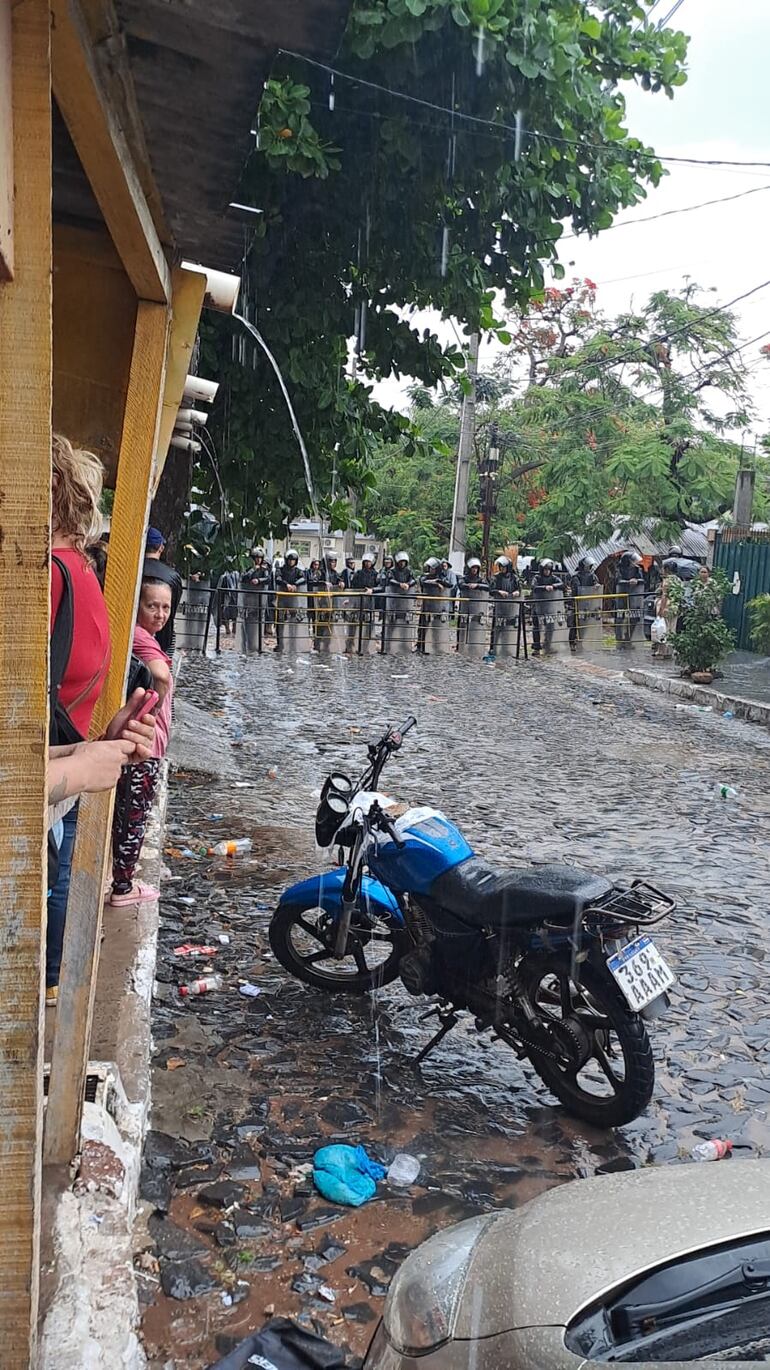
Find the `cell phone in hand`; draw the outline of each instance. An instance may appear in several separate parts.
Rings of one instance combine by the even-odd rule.
[[[138,704],[135,710],[131,716],[131,721],[140,721],[155,708],[159,701],[160,695],[154,690],[149,690],[144,697]]]

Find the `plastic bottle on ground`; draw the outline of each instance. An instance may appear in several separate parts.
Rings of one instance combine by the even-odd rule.
[[[421,1165],[418,1159],[406,1153],[400,1153],[395,1156],[387,1172],[386,1178],[388,1183],[397,1187],[407,1187],[415,1183],[420,1173]]]
[[[182,997],[187,997],[199,995],[218,990],[223,987],[223,980],[221,975],[217,974],[213,974],[199,978],[187,984],[179,987],[179,992]]]
[[[247,838],[241,838],[237,839],[220,841],[211,850],[213,855],[230,857],[250,851],[252,844],[251,839]]]
[[[722,799],[735,798],[738,796],[738,791],[733,787],[724,783],[719,786],[719,794]]]
[[[732,1140],[714,1139],[699,1143],[691,1150],[691,1158],[695,1161],[711,1161],[720,1160],[731,1154],[733,1147]]]

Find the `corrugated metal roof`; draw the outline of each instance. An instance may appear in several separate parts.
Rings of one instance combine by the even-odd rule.
[[[610,538],[596,545],[589,546],[581,542],[563,561],[571,574],[583,557],[588,557],[599,565],[609,557],[614,556],[625,550],[636,550],[641,556],[666,557],[672,545],[678,542],[685,554],[697,560],[705,560],[708,552],[708,540],[703,525],[687,524],[675,538],[657,539],[653,536],[654,520],[645,520],[642,528],[632,533],[626,531],[626,519],[619,519]]]

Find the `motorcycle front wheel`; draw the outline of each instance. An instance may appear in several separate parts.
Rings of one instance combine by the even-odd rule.
[[[409,941],[405,931],[354,917],[349,932],[345,955],[338,959],[333,952],[337,921],[323,908],[285,904],[278,907],[270,925],[269,934],[271,948],[279,963],[291,974],[309,985],[332,992],[365,993],[390,983],[397,978],[401,959]]]
[[[558,1060],[528,1047],[528,1055],[538,1075],[570,1114],[601,1129],[626,1125],[644,1112],[652,1097],[654,1085],[654,1062],[649,1038],[642,1020],[630,1009],[617,985],[605,968],[587,962],[573,966],[568,956],[528,957],[519,969],[529,1000],[563,1049]]]

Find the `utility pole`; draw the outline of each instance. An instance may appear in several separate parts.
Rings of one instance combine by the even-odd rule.
[[[753,457],[750,463],[744,464],[744,453],[742,445],[740,465],[736,475],[736,481],[733,514],[734,525],[742,527],[750,527],[752,522],[752,514],[756,476],[756,441],[755,439]]]
[[[479,333],[471,334],[466,372],[469,388],[463,399],[457,461],[456,478],[449,551],[465,553],[469,479],[475,429],[476,383],[478,371]]]
[[[480,486],[483,532],[482,562],[486,574],[490,572],[489,552],[491,521],[497,511],[501,457],[497,422],[491,422],[489,428],[486,451],[479,463]]]

